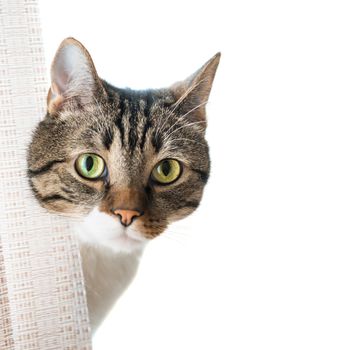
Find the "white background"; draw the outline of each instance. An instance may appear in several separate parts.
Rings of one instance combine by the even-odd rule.
[[[100,76],[120,87],[146,88],[166,86],[189,75],[219,50],[223,54],[208,108],[208,139],[211,145],[212,173],[201,207],[194,215],[171,228],[167,234],[151,243],[146,251],[137,277],[95,337],[94,343],[97,350],[126,349],[350,349],[350,221],[349,115],[350,73],[350,13],[345,1],[161,1],[40,1],[47,60],[49,64],[60,41],[67,36],[74,36],[89,49]]]

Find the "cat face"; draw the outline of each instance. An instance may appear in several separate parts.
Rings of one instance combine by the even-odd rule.
[[[79,231],[80,237],[93,243],[99,243],[117,250],[131,250],[140,248],[144,243],[162,233],[171,222],[183,218],[193,212],[199,205],[209,174],[209,160],[208,147],[205,137],[205,107],[219,60],[219,55],[215,56],[190,78],[167,89],[140,91],[116,88],[99,78],[90,56],[84,47],[74,39],[70,38],[63,41],[57,52],[51,70],[52,82],[48,97],[48,112],[35,131],[28,152],[28,174],[33,192],[41,205],[50,211],[72,216],[83,216],[85,220]]]

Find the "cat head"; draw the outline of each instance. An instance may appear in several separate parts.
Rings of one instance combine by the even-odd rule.
[[[171,222],[186,217],[198,207],[209,175],[210,165],[208,147],[205,137],[206,121],[205,108],[221,54],[216,55],[194,74],[185,80],[165,89],[138,91],[117,88],[99,78],[90,55],[80,42],[72,38],[64,40],[58,49],[51,68],[51,85],[47,99],[47,114],[35,130],[28,152],[28,174],[32,190],[40,204],[50,211],[71,216],[81,216],[85,218],[80,230],[80,237],[93,243],[102,244],[116,250],[131,250],[140,248],[144,243],[162,233]]]

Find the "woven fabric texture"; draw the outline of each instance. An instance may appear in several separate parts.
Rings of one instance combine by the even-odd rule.
[[[71,233],[71,223],[66,219],[46,213],[33,199],[26,177],[26,149],[32,130],[45,112],[45,97],[48,85],[46,80],[43,48],[41,38],[37,0],[0,0],[0,346],[0,350],[19,349],[23,350],[40,349],[91,349],[91,339],[81,265],[77,241]]]

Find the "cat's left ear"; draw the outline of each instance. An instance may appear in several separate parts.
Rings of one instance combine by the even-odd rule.
[[[205,107],[209,97],[213,82],[220,59],[221,54],[219,52],[208,61],[196,72],[184,81],[176,83],[170,88],[176,99],[174,106],[174,110],[180,111],[181,115],[186,115],[191,120],[201,122],[205,127],[206,119]]]
[[[59,47],[54,58],[51,68],[51,86],[48,94],[47,103],[49,113],[55,115],[70,103],[77,103],[80,107],[93,102],[95,95],[104,91],[101,81],[98,76],[89,52],[86,49],[80,42],[73,38],[66,38]]]

